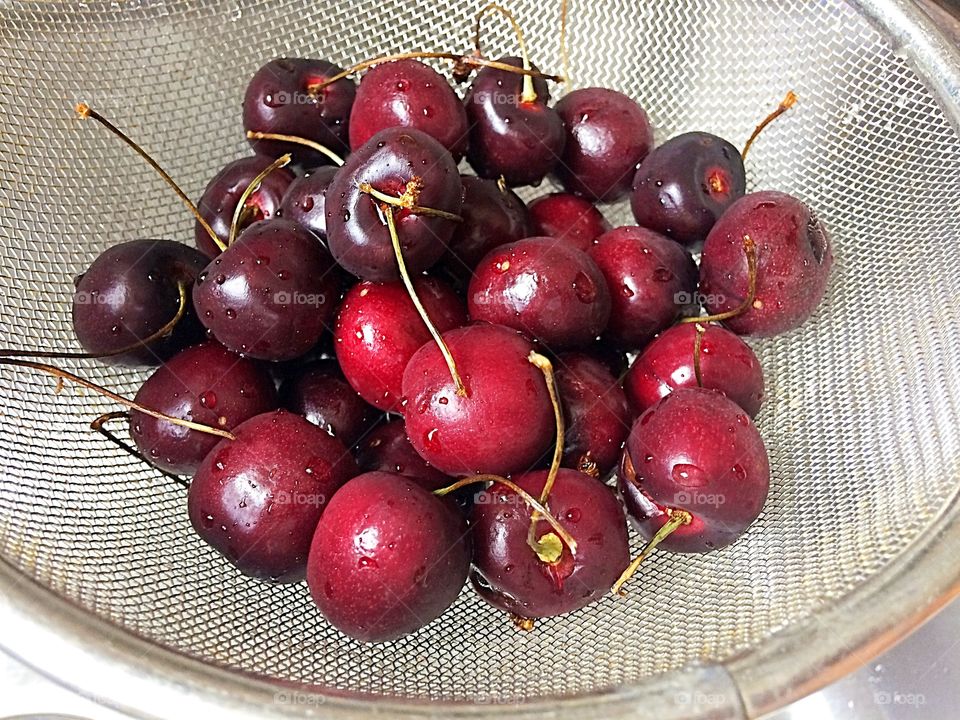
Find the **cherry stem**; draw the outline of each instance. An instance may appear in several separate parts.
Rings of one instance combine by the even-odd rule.
[[[260,139],[287,142],[297,144],[314,150],[324,155],[333,161],[336,165],[341,166],[344,164],[344,159],[338,154],[332,150],[321,144],[309,139],[292,135],[254,131],[247,131],[246,135],[248,139]]]
[[[697,323],[695,327],[694,348],[694,371],[696,380],[698,387],[703,387],[703,382],[701,366],[702,338],[707,329],[701,323]]]
[[[692,520],[692,516],[688,511],[677,509],[667,509],[671,518],[661,527],[636,558],[632,561],[613,585],[611,592],[622,597],[627,594],[621,588],[635,573],[640,565],[658,545],[680,527],[689,524]]]
[[[516,74],[528,75],[559,83],[564,82],[564,78],[560,76],[547,74],[531,68],[519,68],[513,65],[497,61],[492,61],[484,58],[443,52],[423,52],[417,51],[383,56],[363,61],[321,82],[308,86],[308,93],[315,94],[336,81],[373,66],[387,62],[406,59],[443,59],[453,61],[459,65],[488,67]]]
[[[458,215],[441,210],[417,205],[422,184],[419,178],[414,178],[406,183],[404,192],[399,196],[392,196],[376,189],[370,183],[364,182],[358,185],[359,190],[386,204],[408,210],[412,213],[438,217],[456,222],[462,222],[462,217]]]
[[[286,166],[292,161],[292,155],[288,153],[281,156],[262,171],[250,182],[244,190],[239,199],[232,218],[227,244],[228,248],[235,241],[243,212],[246,207],[246,203],[250,196],[258,190],[263,180],[273,172],[278,169]]]
[[[0,357],[25,357],[67,359],[98,359],[118,356],[144,348],[148,348],[150,344],[169,335],[184,316],[188,305],[187,287],[184,283],[178,282],[179,303],[177,311],[173,318],[158,330],[146,338],[124,347],[107,353],[67,352],[42,351],[7,349],[0,349]]]
[[[129,146],[155,170],[169,187],[175,192],[221,251],[225,250],[226,246],[209,224],[202,216],[194,203],[161,166],[139,145],[107,119],[92,109],[86,103],[80,102],[75,107],[76,113],[82,118],[92,118]]]
[[[775,110],[766,117],[755,129],[745,144],[740,157],[745,161],[748,153],[752,145],[756,139],[767,126],[794,106],[798,99],[794,92],[790,90]]]
[[[737,307],[727,311],[712,315],[688,317],[679,319],[679,323],[701,323],[720,322],[737,316],[753,307],[755,302],[757,274],[757,260],[755,243],[749,235],[743,235],[743,247],[748,261],[748,290],[747,295],[743,302]]]
[[[406,267],[395,223],[393,207],[386,205],[383,209],[397,262],[398,269],[408,294],[421,318],[438,347],[447,365],[456,388],[456,394],[461,397],[467,397],[467,392],[449,348],[427,313],[416,292]]]
[[[183,478],[153,465],[146,460],[141,453],[136,450],[105,427],[106,423],[118,419],[129,419],[129,413],[122,411],[114,411],[102,415],[93,420],[90,425],[91,429],[99,433],[128,454],[155,469],[188,490],[190,484]]]
[[[476,18],[474,40],[477,57],[482,57],[481,42],[480,43],[482,21],[485,16],[496,12],[505,17],[510,23],[519,43],[524,70],[531,71],[531,66],[524,35],[520,26],[512,12],[495,2],[491,2],[479,11]],[[537,101],[537,95],[533,83],[533,78],[527,73],[523,79],[523,87],[520,99],[522,103],[531,103]]]
[[[234,435],[228,431],[175,417],[167,415],[141,405],[134,401],[113,392],[104,387],[70,372],[52,365],[26,360],[7,358],[0,358],[0,366],[6,365],[37,370],[57,378],[61,381],[67,380],[93,391],[124,406],[161,420],[190,429],[232,440],[236,439]]]
[[[461,488],[472,484],[489,482],[502,484],[518,495],[534,512],[538,512],[568,547],[571,553],[575,555],[577,550],[577,544],[575,540],[563,527],[559,522],[538,500],[507,478],[492,474],[482,474],[461,479],[446,487],[433,491],[435,495],[442,497]]]
[[[561,0],[561,17],[560,44],[561,58],[564,80],[565,84],[569,82],[569,61],[567,43],[568,0]]]
[[[511,621],[517,629],[525,632],[529,632],[533,630],[535,626],[535,620],[531,618],[527,618],[516,614],[511,614]]]
[[[561,464],[565,431],[563,414],[556,386],[556,381],[553,367],[550,359],[532,350],[527,357],[528,361],[535,366],[543,373],[556,420],[556,439],[553,456],[546,480],[540,494],[539,501],[542,505],[546,506]],[[531,547],[538,543],[536,536],[536,527],[541,516],[535,510],[531,515],[527,541]]]

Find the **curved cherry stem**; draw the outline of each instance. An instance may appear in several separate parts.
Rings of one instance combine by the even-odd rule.
[[[179,302],[177,311],[173,318],[158,330],[146,338],[119,349],[106,353],[72,352],[39,351],[7,349],[0,349],[0,358],[7,357],[27,357],[57,359],[99,359],[113,357],[149,347],[152,343],[169,336],[185,315],[188,304],[188,299],[186,285],[178,281]]]
[[[80,376],[52,365],[27,360],[8,358],[0,358],[0,366],[4,365],[32,369],[39,371],[57,378],[61,382],[66,380],[91,390],[126,407],[179,426],[232,440],[236,439],[234,435],[228,431],[175,417],[165,414],[144,406]]]
[[[254,131],[247,131],[246,135],[248,139],[260,139],[287,142],[297,144],[309,148],[322,154],[332,160],[336,165],[341,166],[344,164],[344,159],[338,154],[332,150],[321,144],[303,137],[285,134]]]
[[[748,261],[748,292],[743,302],[737,307],[727,311],[712,315],[681,318],[678,323],[701,323],[720,322],[737,316],[753,307],[756,300],[757,264],[756,247],[750,235],[743,235],[743,247]]]
[[[694,348],[693,352],[694,356],[694,371],[696,380],[698,387],[703,387],[703,382],[701,366],[702,342],[706,329],[701,323],[697,323],[695,327]]]
[[[164,169],[139,145],[107,119],[92,109],[86,103],[80,102],[75,107],[76,113],[82,118],[92,118],[129,146],[157,172],[164,181],[179,197],[221,251],[226,250],[226,245],[217,235],[210,225],[202,216],[194,203]]]
[[[247,186],[244,190],[239,199],[232,218],[227,244],[228,248],[235,241],[243,212],[246,207],[246,203],[250,196],[258,190],[263,180],[273,172],[288,165],[292,159],[292,155],[288,152],[277,159],[258,174]]]
[[[794,106],[798,99],[794,92],[790,90],[775,110],[766,117],[755,129],[745,144],[740,157],[745,161],[748,153],[755,140],[767,126]]]
[[[531,71],[531,65],[523,31],[512,12],[495,2],[490,2],[478,12],[475,23],[474,40],[476,57],[483,57],[481,46],[481,26],[483,18],[488,14],[499,13],[509,21],[518,40],[524,70]],[[533,83],[533,79],[528,73],[523,76],[523,87],[520,99],[521,103],[531,103],[537,101],[537,95]]]
[[[153,465],[138,451],[105,427],[108,422],[119,419],[129,419],[129,413],[124,411],[114,411],[102,415],[91,421],[90,428],[103,436],[128,454],[158,471],[163,475],[177,483],[186,489],[189,489],[189,483],[183,478]]]
[[[640,553],[628,566],[614,584],[611,591],[614,595],[625,596],[622,586],[633,576],[641,564],[658,545],[680,527],[689,524],[692,520],[692,516],[688,511],[677,509],[667,509],[670,518],[657,532]]]
[[[381,202],[396,207],[407,210],[414,214],[438,217],[456,222],[462,222],[463,218],[458,215],[441,210],[417,205],[422,184],[418,177],[407,182],[403,194],[399,196],[392,196],[376,189],[370,183],[364,182],[357,185],[360,191],[370,195]]]

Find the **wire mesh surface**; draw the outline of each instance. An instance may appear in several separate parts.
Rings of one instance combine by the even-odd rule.
[[[801,103],[759,139],[748,162],[749,186],[785,190],[811,202],[833,233],[837,258],[831,290],[816,318],[787,336],[754,344],[765,369],[769,398],[758,420],[773,467],[772,490],[762,517],[735,546],[702,557],[658,553],[644,565],[625,600],[607,599],[574,615],[539,622],[535,633],[516,633],[505,617],[465,591],[450,612],[415,635],[387,645],[363,646],[333,631],[316,612],[304,586],[274,587],[243,578],[191,532],[183,490],[87,430],[90,419],[114,407],[100,398],[22,372],[0,369],[0,554],[32,578],[119,625],[178,651],[248,672],[340,690],[408,697],[508,702],[532,696],[576,694],[606,688],[699,661],[721,660],[763,642],[775,630],[815,615],[889,562],[928,526],[956,488],[960,458],[957,428],[960,370],[951,353],[958,343],[960,277],[955,271],[960,218],[960,142],[925,86],[878,32],[841,1],[595,2],[572,1],[569,45],[573,84],[618,87],[646,106],[662,140],[681,131],[706,129],[741,145],[757,121],[792,87]],[[351,3],[148,2],[4,3],[0,11],[0,323],[3,345],[74,349],[70,318],[71,279],[109,244],[144,236],[192,241],[192,221],[151,171],[111,136],[74,118],[71,105],[83,99],[131,132],[195,197],[222,164],[247,152],[238,112],[245,81],[262,62],[277,55],[320,56],[342,64],[384,52],[420,49],[467,50],[476,2],[413,0]],[[558,3],[510,2],[524,24],[536,63],[559,73]],[[131,396],[146,373],[108,369],[86,362],[68,365]],[[491,53],[514,51],[507,28],[490,21],[486,43]],[[611,220],[628,221],[626,207],[610,209]]]

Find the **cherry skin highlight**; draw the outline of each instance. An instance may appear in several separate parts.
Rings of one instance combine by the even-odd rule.
[[[282,199],[279,210],[281,216],[310,230],[326,242],[326,193],[338,169],[330,166],[323,166],[293,181],[288,188]]]
[[[635,411],[639,414],[658,403],[661,398],[680,387],[694,387],[698,385],[695,366],[695,344],[698,331],[695,323],[685,323],[667,329],[654,339],[635,361],[624,378],[624,389]],[[761,366],[752,349],[735,334],[716,324],[703,324],[700,349],[700,374],[703,387],[720,391],[740,406],[753,419],[759,411],[764,397],[764,380]]]
[[[200,537],[222,554],[245,575],[276,582],[297,582],[304,579],[312,536],[323,511],[338,488],[357,473],[353,459],[340,442],[303,418],[282,409],[252,417],[234,429],[235,440],[222,440],[211,450],[198,469],[189,488],[188,509],[191,522]]]
[[[355,451],[355,457],[358,465],[363,472],[379,471],[392,473],[409,478],[426,489],[432,491],[448,486],[454,480],[430,465],[415,450],[407,437],[404,422],[400,420],[393,420],[379,425],[364,437],[359,443]]]
[[[336,493],[320,519],[310,549],[307,579],[313,599],[326,619],[341,632],[363,642],[388,642],[417,630],[435,620],[457,599],[466,579],[470,562],[469,534],[463,517],[446,501],[437,497],[408,478],[392,473],[372,472],[357,476]]]
[[[568,193],[552,193],[534,200],[528,207],[532,225],[531,235],[552,237],[565,241],[582,251],[587,252],[598,237],[611,230],[611,225],[599,210],[589,201]]]
[[[663,549],[680,552],[707,552],[733,543],[758,517],[768,494],[770,471],[766,450],[759,433],[743,409],[718,391],[698,388],[678,388],[636,419],[627,441],[618,486],[627,508],[641,534],[649,540],[668,521],[673,510],[684,510],[691,514],[692,522],[680,526],[658,545]]]

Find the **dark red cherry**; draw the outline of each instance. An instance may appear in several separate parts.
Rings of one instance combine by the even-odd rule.
[[[700,271],[701,294],[709,313],[715,314],[739,307],[748,293],[749,284],[748,261],[744,248],[744,237],[749,236],[754,241],[757,265],[755,297],[751,307],[745,312],[725,321],[726,326],[740,335],[771,336],[796,328],[811,316],[824,295],[833,261],[831,242],[823,223],[803,202],[785,193],[765,191],[751,194],[734,203],[715,226],[704,245]]]
[[[723,547],[735,541],[759,515],[768,493],[770,472],[766,451],[759,433],[743,409],[718,391],[698,388],[678,388],[636,419],[627,441],[618,484],[628,510],[642,535],[649,539],[669,520],[672,510],[684,510],[692,515],[692,522],[679,527],[660,544],[660,548],[681,552],[704,552]]]
[[[515,492],[500,483],[475,496],[471,519],[474,550],[471,580],[479,595],[494,607],[524,618],[546,617],[571,612],[600,599],[610,588],[630,561],[626,522],[623,510],[611,489],[595,478],[573,470],[560,469],[549,497],[549,510],[578,545],[575,556],[565,544],[557,562],[544,562],[527,543],[532,511]],[[546,470],[517,475],[513,482],[533,496],[539,496],[547,477]],[[537,539],[554,531],[549,524],[542,520],[537,524]]]
[[[347,142],[348,125],[357,88],[353,80],[344,77],[316,92],[313,88],[343,70],[339,67],[324,60],[300,58],[278,58],[268,62],[257,71],[247,86],[243,103],[243,122],[244,130],[298,136],[318,143],[341,155],[346,155],[349,149]],[[289,152],[301,164],[311,167],[331,162],[326,156],[299,144],[270,140],[250,139],[251,145],[256,152],[272,159]]]
[[[341,266],[362,279],[378,281],[394,280],[400,277],[394,251],[380,201],[360,189],[361,184],[368,183],[377,191],[398,198],[414,183],[417,205],[457,215],[460,211],[463,191],[456,164],[448,151],[429,135],[413,128],[391,128],[380,132],[355,152],[337,174],[327,192],[327,240],[331,253]],[[412,275],[429,268],[445,253],[447,243],[458,225],[454,220],[395,208],[396,226],[408,272]]]
[[[652,231],[634,226],[624,226],[610,231],[597,239],[589,254],[602,272],[609,290],[612,307],[606,336],[617,346],[627,350],[639,350],[659,331],[671,325],[680,317],[695,312],[697,307],[697,270],[690,253],[676,243]]]
[[[528,207],[532,225],[532,235],[548,236],[563,240],[580,250],[587,251],[598,237],[611,229],[610,224],[599,210],[589,201],[568,193],[552,193],[532,201]]]
[[[321,517],[310,549],[307,579],[313,599],[327,620],[342,633],[364,642],[387,642],[418,630],[436,619],[456,600],[464,584],[470,564],[469,536],[464,518],[449,503],[437,497],[408,478],[392,473],[370,472],[354,478],[338,491]]]
[[[358,88],[349,127],[350,145],[355,151],[380,131],[390,128],[415,128],[433,137],[451,153],[458,162],[466,152],[468,137],[467,117],[462,102],[444,77],[425,64],[415,59],[402,59],[377,65],[365,73]]]
[[[380,424],[365,436],[358,444],[355,451],[355,457],[358,465],[363,472],[379,471],[393,473],[407,477],[428,490],[436,490],[450,485],[454,480],[430,465],[417,453],[407,437],[404,422],[398,419]]]
[[[373,424],[379,414],[359,396],[343,377],[336,362],[332,360],[319,360],[304,365],[287,377],[280,387],[280,400],[283,407],[302,416],[340,440],[348,448],[353,446]]]
[[[459,395],[449,369],[436,345],[428,342],[413,355],[404,373],[403,392],[406,402],[403,409],[408,437],[419,454],[433,466],[450,475],[489,473],[503,475],[531,468],[548,449],[554,437],[554,415],[543,374],[527,360],[534,346],[517,332],[506,327],[481,323],[449,331],[442,335],[455,361],[466,390],[466,396]]]
[[[631,205],[637,223],[689,246],[695,246],[702,242],[716,221],[734,201],[743,196],[746,187],[744,166],[739,151],[726,140],[704,132],[691,132],[673,138],[651,152],[637,169],[633,182]]]
[[[252,417],[233,430],[236,440],[222,439],[203,460],[190,485],[188,499],[189,519],[200,537],[221,553],[245,575],[278,582],[296,582],[304,579],[311,540],[319,518],[336,490],[357,473],[353,458],[340,442],[303,418],[283,409]]]
[[[540,78],[532,80],[537,99],[527,102],[522,100],[523,77],[519,74],[487,67],[478,72],[464,100],[470,128],[470,142],[467,158],[479,176],[492,179],[503,177],[509,186],[537,184],[555,167],[563,152],[565,137],[563,124],[558,114],[548,106],[549,94],[546,82]],[[503,57],[499,62],[519,67],[523,66],[522,60],[515,57]]]
[[[186,288],[189,306],[185,315],[168,337],[150,343],[148,347],[104,358],[104,362],[123,365],[155,365],[184,347],[202,339],[202,331],[195,317],[189,297],[191,286],[209,259],[194,248],[170,240],[135,240],[121,243],[107,249],[97,257],[87,270],[76,278],[72,307],[73,328],[77,338],[87,353],[107,354],[133,346],[155,334],[176,317],[180,304],[179,283]]]
[[[587,254],[554,238],[530,238],[498,247],[486,256],[477,266],[468,290],[468,310],[471,319],[500,324],[520,330],[544,343],[547,348],[558,349],[588,346],[606,327],[610,314],[611,300],[602,272]]]
[[[230,431],[249,418],[278,407],[276,389],[268,371],[256,362],[236,355],[215,342],[206,342],[186,349],[170,358],[147,379],[137,392],[134,400],[140,405],[170,416]],[[153,465],[174,474],[192,475],[208,453],[221,437],[189,429],[135,410],[130,413],[129,424],[130,434],[141,454]]]
[[[626,396],[618,380],[602,362],[588,355],[579,353],[560,354],[554,364],[556,380],[565,418],[566,429],[564,437],[563,466],[573,468],[602,477],[615,467],[621,455],[623,443],[629,431],[633,418]]]
[[[642,413],[676,388],[699,386],[695,370],[695,347],[697,331],[695,324],[687,323],[669,328],[654,339],[634,362],[624,379],[624,389],[635,411]],[[703,387],[721,391],[753,417],[757,415],[763,399],[764,379],[760,364],[752,349],[742,339],[719,325],[704,323],[700,347],[700,377]]]
[[[625,196],[630,190],[638,165],[648,154],[653,146],[653,131],[646,113],[636,102],[622,93],[607,88],[591,87],[573,90],[558,101],[555,108],[565,127],[566,141],[562,158],[555,168],[555,173],[565,189],[594,201],[613,202]]]
[[[272,163],[272,158],[256,155],[229,162],[207,185],[197,205],[199,212],[222,241],[227,242],[236,208],[241,195],[255,178]],[[238,225],[238,233],[253,223],[276,215],[282,199],[296,176],[287,168],[280,168],[273,171],[259,183],[259,188],[248,197]],[[196,221],[194,234],[197,247],[211,258],[220,254],[220,248],[215,245],[207,231]]]
[[[245,230],[229,248],[210,263],[197,278],[192,294],[198,315],[210,334],[229,349],[253,358],[268,360],[287,360],[303,355],[315,345],[332,317],[339,294],[339,278],[333,263],[318,237],[303,227],[285,219],[275,218],[255,224]]]
[[[363,281],[350,289],[341,303],[334,331],[335,351],[344,375],[353,388],[368,402],[385,411],[399,411],[402,394],[403,373],[408,361],[417,350],[431,339],[429,332],[401,282],[377,283]],[[429,277],[419,277],[414,280],[415,291],[435,326],[441,333],[466,324],[466,314],[462,302],[450,288],[440,281]]]
[[[280,213],[283,218],[299,224],[309,229],[325,241],[326,237],[326,218],[325,205],[326,193],[338,169],[325,165],[297,179],[290,185],[282,199],[280,206]]]

